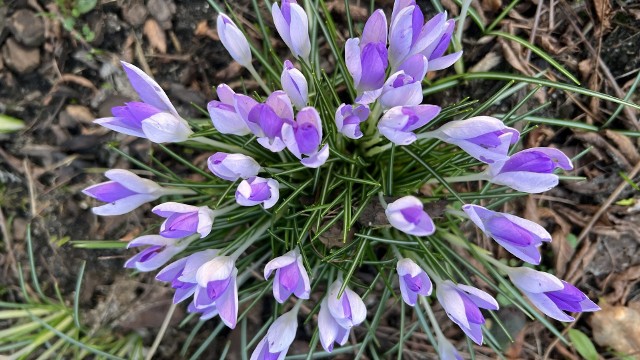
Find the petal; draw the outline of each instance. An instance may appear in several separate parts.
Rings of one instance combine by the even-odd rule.
[[[396,269],[399,276],[402,277],[405,275],[410,275],[412,278],[424,272],[424,270],[417,265],[414,261],[409,258],[403,258],[397,262]]]
[[[187,140],[193,133],[186,122],[184,120],[169,113],[158,113],[142,121],[141,126],[146,138],[155,143],[161,143],[182,142]]]
[[[129,80],[131,85],[138,94],[142,101],[162,111],[167,111],[175,116],[179,116],[176,110],[161,87],[151,77],[135,66],[121,60],[121,64]]]
[[[297,69],[293,67],[292,63],[288,60],[285,60],[285,67],[281,75],[281,84],[283,89],[287,94],[295,106],[299,109],[304,108],[308,101],[308,84],[303,74]]]
[[[186,214],[196,212],[200,209],[198,207],[191,205],[174,202],[167,202],[156,206],[152,210],[152,212],[157,215],[162,217],[167,218],[176,213]]]
[[[127,245],[127,249],[131,248],[145,245],[149,245],[166,246],[175,245],[177,241],[176,239],[168,238],[164,237],[160,235],[144,235],[136,238],[130,241]]]
[[[327,160],[329,156],[329,146],[327,143],[322,149],[311,156],[301,160],[301,163],[305,166],[309,168],[317,168],[323,165]]]
[[[365,24],[361,37],[362,41],[361,46],[363,48],[370,43],[382,43],[386,48],[387,40],[387,22],[386,17],[384,13],[381,9],[378,9],[370,16]]]
[[[233,59],[245,67],[250,67],[251,66],[252,59],[250,47],[248,41],[244,35],[232,20],[227,15],[220,13],[217,19],[217,29],[218,35],[223,45]]]
[[[229,278],[234,273],[235,267],[235,260],[228,256],[219,256],[209,261],[200,266],[196,274],[196,280],[199,286],[206,288],[208,283],[214,281],[220,281]]]
[[[294,119],[294,113],[290,98],[287,95],[283,90],[273,91],[265,101],[265,104],[269,106],[275,113],[279,117],[283,119]]]
[[[493,239],[509,252],[516,257],[521,260],[534,265],[538,265],[541,260],[541,256],[540,252],[537,247],[533,245],[525,246],[518,246],[510,242],[503,241],[499,239]]]
[[[401,295],[405,303],[410,306],[415,306],[418,296],[417,298],[417,293],[408,288],[408,287],[405,280],[403,276],[399,277],[399,285],[401,293]]]
[[[268,330],[267,336],[269,348],[269,352],[272,353],[286,352],[293,342],[296,334],[298,324],[297,319],[297,311],[293,310],[282,315],[275,320]]]
[[[275,26],[280,36],[287,46],[291,49],[292,47],[289,24],[284,17],[279,6],[275,1],[272,6],[272,15]]]
[[[238,296],[236,279],[237,273],[237,269],[234,268],[231,277],[231,281],[227,287],[226,291],[216,300],[216,305],[219,315],[222,320],[229,328],[234,329],[237,323],[238,309]]]
[[[234,101],[233,105],[236,112],[245,122],[254,133],[257,134],[255,128],[254,130],[255,124],[249,123],[249,114],[254,107],[259,104],[257,101],[250,97],[242,94],[234,94]],[[254,127],[251,126],[254,125]]]
[[[271,272],[277,269],[284,267],[293,263],[296,261],[296,256],[294,250],[288,252],[281,256],[275,258],[270,261],[265,265],[264,274],[264,278],[267,279],[270,277]]]
[[[242,136],[252,132],[244,121],[236,112],[232,105],[227,105],[215,100],[208,103],[207,108],[214,127],[219,132],[223,134],[230,134]]]
[[[491,179],[493,183],[507,186],[515,190],[527,193],[541,193],[549,190],[558,185],[559,178],[556,174],[535,173],[527,171],[516,171],[514,172],[508,172],[499,174]]]
[[[265,336],[258,344],[254,350],[250,358],[250,360],[264,360],[266,352],[268,352],[267,342],[267,338]],[[276,5],[275,2],[274,5]]]
[[[306,269],[305,269],[302,261],[302,257],[298,255],[296,263],[300,276],[298,287],[294,290],[294,294],[300,299],[309,299],[310,293],[311,288],[309,278]]]
[[[133,173],[127,170],[119,169],[113,169],[106,171],[104,175],[109,179],[117,182],[129,189],[138,193],[151,193],[156,192],[162,189],[159,185],[152,181],[147,179],[144,179]]]
[[[311,44],[309,36],[309,28],[307,15],[301,6],[294,2],[290,4],[291,16],[289,31],[291,38],[291,44],[292,50],[296,56],[306,60],[308,60],[311,48]]]
[[[561,310],[558,307],[552,300],[543,293],[529,293],[523,290],[523,292],[533,304],[536,307],[542,312],[548,316],[559,321],[568,322],[574,321],[574,318],[566,314]]]
[[[347,68],[352,77],[354,81],[354,85],[358,88],[362,75],[362,69],[360,47],[360,40],[357,38],[351,38],[346,41],[345,46],[345,60]]]
[[[428,71],[433,71],[442,70],[447,68],[452,65],[459,60],[463,52],[459,51],[451,54],[433,59],[430,60],[428,64]]]
[[[181,275],[178,280],[184,282],[197,283],[196,276],[198,269],[204,264],[209,261],[214,259],[218,254],[220,250],[214,249],[208,249],[194,253],[187,257],[187,261]]]
[[[556,167],[560,167],[561,169],[568,170],[572,170],[573,166],[570,159],[563,152],[559,150],[554,148],[544,147],[537,147],[533,148],[527,149],[527,151],[534,151],[543,153],[553,160],[554,163],[556,163]]]
[[[276,180],[272,179],[268,179],[267,183],[271,194],[271,197],[267,200],[264,201],[263,204],[264,209],[268,209],[272,207],[276,204],[279,199],[279,184]]]
[[[206,237],[211,231],[214,219],[214,211],[210,209],[210,208],[206,206],[201,206],[203,207],[199,207],[198,214],[198,220],[197,231],[202,238]]]
[[[512,282],[520,289],[528,293],[539,293],[562,290],[564,287],[563,283],[556,277],[550,274],[524,267],[517,267],[515,268],[509,268],[508,275]]]
[[[415,54],[410,57],[402,63],[402,65],[397,69],[400,71],[404,71],[404,73],[412,77],[416,82],[421,83],[425,77],[429,66],[427,58],[421,54]]]
[[[333,350],[334,344],[341,328],[332,316],[328,308],[328,302],[326,296],[322,301],[319,314],[318,315],[318,323],[319,335],[322,346],[327,352],[331,352]]]
[[[477,306],[486,309],[494,310],[498,310],[499,306],[496,300],[492,296],[485,292],[474,287],[468,286],[469,285],[458,284],[457,287],[465,292],[471,301]]]
[[[159,198],[159,195],[143,194],[138,194],[140,195],[135,195],[96,207],[92,207],[92,212],[97,215],[102,216],[109,216],[122,215],[134,210],[143,204],[153,201]]]
[[[146,138],[146,136],[141,128],[133,128],[129,123],[123,122],[121,118],[115,117],[108,117],[106,118],[100,118],[93,121],[95,123],[109,129],[123,134],[137,137]]]
[[[397,17],[392,15],[392,21],[389,34],[389,59],[392,69],[397,69],[400,64],[407,56],[410,52],[413,38],[413,25],[412,20],[413,16],[414,6],[410,6],[403,9],[397,13]]]
[[[379,100],[384,109],[392,108],[398,106],[412,106],[420,104],[423,99],[421,82],[416,82],[396,88],[383,88],[383,90]]]
[[[464,303],[461,296],[458,292],[455,285],[450,280],[445,280],[437,287],[436,294],[438,300],[450,319],[458,324],[463,328],[469,328],[469,323],[466,313]]]
[[[189,258],[185,257],[174,262],[168,265],[159,272],[156,276],[156,280],[164,282],[170,282],[177,278],[181,274],[188,259]]]

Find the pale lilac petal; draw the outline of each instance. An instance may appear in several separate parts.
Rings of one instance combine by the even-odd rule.
[[[302,7],[295,3],[290,3],[291,17],[291,21],[289,30],[291,39],[292,52],[298,57],[308,60],[311,48],[311,44],[309,34],[309,28],[307,15]]]
[[[298,287],[294,290],[294,294],[300,299],[309,299],[311,287],[309,278],[306,270],[303,264],[302,257],[298,255],[296,263],[300,277]]]
[[[259,164],[251,157],[241,154],[229,154],[221,152],[218,152],[208,158],[208,168],[213,174],[225,180],[231,181],[235,181],[241,178],[245,179],[250,177],[257,176],[261,168]]]
[[[399,284],[403,301],[410,306],[415,306],[416,302],[417,302],[418,296],[416,292],[410,290],[407,286],[405,279],[401,276],[399,279]]]
[[[231,19],[227,15],[220,13],[217,19],[217,29],[218,35],[223,45],[233,59],[245,67],[250,67],[252,60],[250,46],[245,36]]]
[[[364,48],[367,44],[372,43],[381,43],[386,46],[387,42],[387,22],[386,17],[384,13],[381,9],[378,9],[370,16],[365,24],[362,34],[361,41],[361,47]]]
[[[297,321],[297,311],[293,310],[282,315],[275,320],[268,330],[266,338],[268,338],[269,352],[274,353],[286,352],[293,342],[297,331],[298,322]]]
[[[302,109],[307,105],[308,99],[308,84],[303,74],[297,69],[293,65],[288,59],[284,63],[284,69],[281,75],[281,84],[283,89],[287,94],[293,103],[298,109]]]
[[[536,173],[525,171],[519,171],[515,172],[511,172],[503,173],[493,177],[490,181],[496,184],[507,186],[515,190],[527,193],[541,193],[549,190],[558,185],[559,178],[556,174]]]
[[[416,82],[421,83],[425,77],[429,66],[427,58],[421,54],[416,54],[411,56],[401,64],[401,66],[397,69],[400,71],[404,71],[404,73],[412,77]]]
[[[329,156],[330,151],[329,150],[329,145],[325,144],[323,148],[316,153],[308,157],[301,160],[301,163],[305,166],[311,168],[316,168],[322,166],[327,160]]]
[[[181,274],[188,259],[189,258],[185,257],[174,262],[168,265],[159,272],[156,276],[156,280],[164,282],[170,282],[176,278]]]
[[[394,23],[400,12],[410,6],[415,5],[416,5],[416,1],[414,0],[395,0],[394,3],[392,11],[391,22]]]
[[[501,239],[493,239],[510,253],[521,260],[534,265],[538,265],[541,261],[541,255],[539,250],[537,246],[518,246],[510,242],[499,240]]]
[[[275,1],[272,6],[272,15],[275,27],[278,33],[287,46],[291,49],[293,48],[290,33],[289,24],[284,17],[279,6]]]
[[[360,82],[362,75],[362,68],[360,48],[360,39],[356,38],[351,38],[346,41],[345,46],[345,59],[347,68],[353,79],[355,87],[357,88]]]
[[[319,314],[318,315],[318,325],[320,341],[323,348],[328,352],[332,352],[334,345],[334,343],[339,335],[340,330],[342,329],[330,313],[327,298],[325,297],[322,301]]]
[[[547,273],[524,267],[517,267],[515,268],[509,268],[508,275],[512,282],[520,289],[528,293],[541,293],[549,291],[558,291],[563,289],[564,287],[563,283],[556,277]]]
[[[264,274],[264,278],[267,279],[270,277],[272,271],[276,270],[296,262],[296,254],[294,250],[293,250],[286,253],[281,256],[275,258],[270,261],[265,265]]]
[[[268,185],[271,195],[271,197],[267,200],[263,202],[263,205],[264,209],[268,209],[272,207],[276,204],[279,199],[279,184],[276,180],[272,179],[268,179]]]
[[[254,107],[259,104],[257,101],[250,97],[242,94],[234,94],[234,100],[233,104],[236,112],[244,121],[254,134],[259,134],[255,128],[255,124],[249,122],[249,114]]]
[[[485,292],[474,287],[462,284],[458,284],[457,287],[465,292],[471,301],[477,306],[485,309],[494,310],[498,310],[499,306],[496,300],[492,296]]]
[[[356,97],[355,102],[356,103],[365,106],[374,102],[379,98],[382,93],[383,90],[384,89],[380,88],[378,89],[367,91],[363,91],[360,95]]]
[[[454,53],[433,59],[429,61],[428,66],[428,71],[434,71],[441,70],[445,69],[449,67],[459,60],[463,52],[459,51]]]
[[[438,301],[446,312],[449,318],[461,326],[461,328],[468,328],[470,326],[465,309],[464,303],[460,294],[457,290],[455,285],[450,280],[446,280],[437,287],[436,293]]]
[[[151,142],[159,143],[182,142],[187,140],[193,133],[186,121],[169,113],[158,113],[142,121],[141,126],[144,134]]]
[[[106,118],[100,118],[93,121],[95,123],[111,130],[127,135],[139,137],[146,138],[146,136],[142,130],[142,128],[134,128],[130,126],[130,124],[123,122],[121,118],[115,117],[108,117]]]
[[[92,208],[92,212],[97,215],[102,216],[111,216],[122,215],[134,210],[145,203],[153,201],[159,198],[159,195],[145,194],[138,194],[121,199],[114,202],[95,207]]]
[[[177,279],[183,282],[198,283],[196,278],[197,272],[202,265],[214,259],[218,254],[220,250],[214,249],[208,249],[192,254],[187,257],[187,261],[181,276]]]
[[[131,85],[138,94],[142,101],[162,111],[169,112],[175,116],[179,116],[176,110],[161,87],[151,77],[135,66],[121,60],[121,64],[129,80]]]
[[[410,6],[403,9],[397,13],[397,16],[392,16],[392,20],[389,35],[389,62],[393,70],[396,69],[400,64],[410,53],[413,37],[413,25],[412,20],[413,16],[414,6]]]
[[[214,220],[215,214],[213,210],[205,206],[203,206],[198,208],[198,220],[197,233],[203,238],[207,236],[211,231]]]
[[[281,90],[277,90],[270,94],[268,98],[265,100],[265,104],[269,106],[280,118],[285,119],[290,119],[290,120],[294,118],[294,113],[291,101],[286,92]]]
[[[198,207],[191,205],[174,202],[165,202],[167,203],[160,204],[154,207],[152,210],[153,213],[159,216],[167,218],[175,213],[182,213],[184,214],[198,211]]]
[[[237,114],[233,105],[227,105],[215,100],[208,103],[207,108],[214,127],[219,132],[223,134],[230,134],[242,136],[251,133],[251,131],[243,119]]]
[[[557,167],[568,171],[574,169],[570,159],[563,152],[559,150],[554,148],[544,147],[537,147],[531,148],[525,151],[538,152],[543,153],[553,160]]]
[[[266,355],[269,351],[269,349],[267,345],[267,339],[265,336],[258,344],[254,350],[250,358],[250,360],[264,360],[266,356]]]
[[[119,183],[125,187],[133,191],[140,193],[151,193],[159,191],[162,189],[159,185],[152,181],[147,179],[142,178],[135,174],[127,170],[119,169],[112,169],[105,172],[104,176],[111,180]]]
[[[221,319],[229,328],[234,329],[237,323],[238,311],[238,293],[236,279],[237,273],[237,269],[234,268],[231,277],[231,281],[228,285],[226,290],[216,301],[216,307],[219,313]]]
[[[398,106],[412,106],[419,105],[423,99],[421,83],[418,81],[396,88],[390,85],[385,84],[381,93],[379,100],[384,109],[392,108]],[[386,83],[393,82],[393,75]]]
[[[219,256],[200,266],[196,274],[196,280],[198,285],[206,289],[208,283],[214,281],[221,281],[230,278],[235,268],[235,260],[228,256]]]
[[[167,246],[175,244],[177,240],[172,238],[167,238],[160,235],[144,235],[136,238],[130,241],[127,245],[127,249],[147,245]]]
[[[571,322],[576,319],[566,314],[561,310],[558,307],[546,294],[542,293],[531,293],[524,291],[523,292],[532,303],[537,308],[542,312],[548,316],[559,321],[567,322]]]
[[[275,153],[275,152],[279,152],[285,149],[286,148],[286,144],[280,138],[270,139],[267,137],[262,137],[257,139],[257,142],[265,148]]]

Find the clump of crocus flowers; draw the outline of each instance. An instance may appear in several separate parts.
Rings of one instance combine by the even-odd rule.
[[[345,71],[339,73],[351,102],[341,104],[336,92],[323,74],[314,73],[307,12],[294,0],[284,0],[272,8],[274,28],[291,51],[293,59],[281,61],[280,90],[271,91],[253,66],[252,49],[244,34],[231,18],[221,13],[217,19],[218,36],[232,57],[252,74],[266,93],[259,96],[238,93],[224,83],[216,87],[218,98],[206,106],[213,126],[209,131],[195,130],[176,110],[158,83],[132,64],[121,63],[140,101],[113,108],[113,117],[98,119],[94,122],[118,132],[160,143],[198,144],[212,149],[205,166],[212,176],[203,183],[182,182],[174,177],[162,185],[126,170],[109,170],[105,174],[109,181],[86,188],[84,193],[106,204],[92,208],[98,216],[122,215],[158,198],[165,201],[151,209],[158,218],[157,234],[147,234],[130,241],[128,248],[142,248],[124,266],[146,272],[164,267],[155,277],[175,289],[174,304],[191,298],[188,310],[204,320],[218,317],[231,329],[238,324],[239,290],[258,266],[264,266],[264,280],[269,281],[275,301],[290,309],[275,319],[253,351],[252,359],[283,359],[296,336],[299,312],[304,302],[310,302],[305,311],[315,308],[319,343],[328,353],[349,340],[352,329],[367,320],[367,305],[361,296],[365,292],[354,274],[319,258],[331,254],[331,246],[316,241],[328,228],[321,217],[346,213],[342,227],[341,242],[368,241],[376,237],[354,237],[350,230],[398,240],[405,245],[364,243],[368,246],[384,247],[395,262],[399,298],[412,308],[422,306],[432,316],[427,297],[434,295],[450,319],[474,342],[482,345],[485,320],[482,310],[498,310],[499,304],[489,293],[462,282],[429,254],[438,251],[423,242],[445,231],[417,193],[423,183],[484,181],[525,193],[539,193],[555,187],[559,180],[556,170],[572,170],[571,160],[558,149],[538,147],[511,153],[521,137],[519,132],[493,116],[477,116],[455,120],[444,118],[442,107],[423,103],[423,83],[427,72],[448,68],[462,56],[461,52],[446,54],[456,23],[443,12],[426,21],[414,0],[396,0],[390,20],[382,10],[376,10],[365,23],[360,37],[349,38],[344,45]],[[541,261],[540,246],[552,240],[547,230],[534,222],[457,198],[457,205],[450,203],[448,215],[475,224],[478,229],[520,260],[537,266]],[[600,308],[575,287],[549,274],[526,267],[508,267],[482,251],[473,251],[508,278],[543,313],[562,322],[574,320],[564,312],[596,311]],[[463,150],[465,162],[484,167],[480,173],[425,178],[412,187],[391,185],[410,174],[400,168],[419,166],[430,153],[415,154],[428,146]],[[461,358],[432,317],[439,355],[447,360]],[[388,223],[383,225],[357,222],[372,201],[379,201]],[[356,265],[363,253],[355,245],[344,260]],[[467,240],[451,241],[465,249],[480,249]],[[247,257],[252,249],[260,249],[268,258]],[[392,152],[390,165],[378,162],[387,152]],[[350,201],[360,192],[367,201]],[[291,230],[284,239],[277,234]],[[325,293],[313,298],[313,291]],[[439,128],[430,127],[438,119]]]

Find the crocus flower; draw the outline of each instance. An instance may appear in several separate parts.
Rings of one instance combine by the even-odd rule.
[[[207,249],[190,255],[172,263],[163,268],[156,276],[156,280],[164,282],[170,282],[175,291],[173,303],[178,304],[194,294],[197,284],[195,277],[198,268],[206,262],[215,258],[219,251],[214,249]]]
[[[309,28],[307,15],[302,7],[294,0],[282,0],[280,8],[275,1],[272,7],[272,15],[275,26],[281,38],[289,48],[295,57],[308,61],[311,48],[311,44],[309,36]]]
[[[265,337],[259,342],[250,359],[251,360],[280,360],[284,359],[289,348],[294,341],[298,326],[297,317],[297,308],[278,317],[269,328]]]
[[[237,269],[235,266],[235,259],[228,256],[218,256],[200,266],[196,273],[196,280],[198,284],[195,291],[194,300],[194,305],[196,309],[211,313],[215,316],[217,313],[225,324],[231,329],[235,328],[237,322],[238,308],[238,298],[236,278],[237,276]]]
[[[318,325],[321,343],[324,349],[328,352],[333,351],[334,341],[342,345],[346,343],[351,328],[358,325],[364,321],[366,317],[366,308],[363,301],[357,294],[347,287],[340,298],[338,294],[343,283],[341,279],[337,279],[329,288],[327,296],[323,299],[318,317]]]
[[[502,161],[507,160],[508,156],[509,145],[515,144],[519,139],[519,132],[515,129],[506,126],[501,120],[487,116],[478,116],[463,120],[451,121],[442,126],[439,129],[420,135],[424,137],[434,137],[448,143],[457,145],[473,157],[483,162],[491,164],[497,161]]]
[[[303,74],[298,69],[297,70],[289,60],[284,61],[284,68],[281,77],[281,84],[283,89],[289,97],[296,108],[301,109],[307,105],[308,99],[308,84]]]
[[[427,236],[435,233],[435,227],[434,223],[428,214],[424,211],[422,202],[417,198],[413,196],[405,196],[389,204],[385,210],[385,214],[390,224],[395,228],[407,234],[418,236]]]
[[[192,194],[192,190],[180,189],[164,188],[150,180],[141,178],[135,174],[129,171],[121,169],[114,169],[104,172],[109,181],[93,185],[83,190],[83,193],[107,204],[97,207],[92,208],[93,213],[103,216],[120,215],[130,212],[145,203],[153,201],[164,195]]]
[[[279,198],[279,183],[273,179],[267,179],[255,176],[244,180],[240,183],[236,191],[235,197],[238,204],[242,206],[254,206],[262,203],[264,208],[268,209],[275,205]]]
[[[252,59],[250,46],[245,36],[237,26],[227,15],[220,13],[217,19],[217,29],[218,35],[224,47],[235,61],[247,68],[252,67]]]
[[[284,91],[275,91],[266,99],[265,103],[259,103],[250,97],[245,95],[237,94],[234,97],[234,106],[237,112],[249,127],[253,134],[258,137],[258,142],[264,147],[274,152],[278,152],[284,149],[286,146],[281,137],[282,131],[282,126],[286,123],[292,123],[294,116],[291,101]]]
[[[259,164],[251,157],[241,154],[230,154],[222,152],[218,152],[208,158],[208,168],[213,174],[225,180],[231,181],[235,181],[241,178],[244,179],[255,176],[258,174],[261,168]]]
[[[387,109],[398,106],[413,106],[418,105],[423,101],[422,86],[422,80],[425,76],[428,64],[426,58],[420,54],[416,54],[410,58],[400,67],[399,71],[391,75],[384,85],[379,100],[383,109]]]
[[[198,233],[202,239],[210,233],[216,213],[215,211],[206,206],[202,206],[198,207],[174,202],[168,202],[156,206],[152,210],[153,213],[166,219],[162,224],[160,230],[160,235],[170,238],[179,238]]]
[[[193,132],[186,121],[179,116],[176,110],[164,92],[157,83],[140,69],[129,63],[121,62],[131,85],[138,94],[142,102],[131,102],[124,105],[112,108],[113,117],[96,119],[94,122],[107,128],[125,134],[148,139],[153,142],[160,143],[181,142],[186,141]]]
[[[433,105],[419,105],[415,106],[400,106],[392,108],[386,112],[377,124],[379,132],[389,140],[397,145],[408,145],[414,142],[417,138],[413,132],[426,124],[438,115],[441,109],[437,106]]]
[[[420,53],[428,59],[429,64],[428,71],[433,71],[445,69],[455,63],[462,55],[462,50],[448,55],[443,55],[449,46],[455,26],[455,22],[452,18],[451,20],[446,21],[444,30],[437,40],[432,42],[424,49]],[[446,12],[444,16],[446,19]]]
[[[135,268],[140,271],[145,272],[151,271],[157,269],[169,261],[175,255],[183,251],[193,239],[183,239],[169,238],[158,235],[146,235],[133,239],[128,243],[127,248],[143,246],[148,245],[144,250],[127,260],[124,266],[126,268]]]
[[[310,284],[308,275],[303,264],[299,249],[297,248],[279,257],[274,258],[266,264],[264,271],[264,276],[267,280],[274,269],[276,271],[273,286],[273,294],[275,299],[280,303],[284,303],[291,294],[295,294],[299,299],[308,299],[310,292]]]
[[[338,131],[348,138],[353,139],[357,139],[362,138],[363,134],[360,128],[360,123],[366,121],[370,113],[369,106],[357,104],[353,105],[341,104],[336,111],[335,120]]]
[[[417,265],[414,261],[408,258],[403,258],[397,262],[397,266],[396,267],[399,278],[400,289],[403,300],[410,306],[415,306],[417,300],[419,295],[428,296],[432,293],[432,284],[430,279],[424,270]]]
[[[499,308],[498,304],[495,299],[485,292],[470,286],[459,284],[455,284],[449,280],[445,280],[437,286],[436,292],[438,300],[450,319],[460,327],[464,331],[466,335],[479,345],[481,345],[483,337],[481,327],[486,322],[479,308],[495,310]]]
[[[550,274],[524,267],[519,267],[515,268],[508,268],[508,275],[515,286],[519,288],[538,309],[547,315],[557,320],[567,322],[576,320],[564,312],[591,312],[600,310],[600,307],[590,300],[587,296],[574,286]]]
[[[235,93],[227,84],[222,84],[217,87],[217,92],[219,101],[215,100],[209,102],[207,108],[214,127],[222,134],[245,135],[251,133],[251,131],[243,119],[236,113],[234,106],[234,97]]]
[[[488,236],[492,238],[513,255],[526,262],[536,265],[540,263],[541,256],[538,248],[545,242],[551,242],[551,235],[541,226],[531,221],[509,214],[489,210],[481,206],[476,205],[466,204],[462,208],[473,222],[477,226]]]
[[[438,338],[438,354],[441,360],[463,360],[463,359],[453,345],[444,336],[440,335]]]
[[[360,103],[367,104],[374,101],[383,85],[385,80],[386,71],[388,64],[386,44],[387,44],[387,23],[385,15],[382,10],[376,10],[368,19],[363,30],[361,39],[357,38],[351,38],[346,41],[345,48],[345,55],[346,65],[349,72],[352,76],[354,83],[359,95],[363,95],[364,92],[377,92],[377,94],[369,97]]]
[[[564,153],[557,149],[545,147],[537,147],[520,151],[510,157],[505,161],[501,161],[489,164],[488,173],[490,181],[496,184],[508,186],[515,190],[530,193],[539,193],[549,190],[557,185],[559,180],[558,176],[553,173],[557,167],[566,170],[572,170],[573,166],[570,160]]]
[[[306,107],[299,111],[296,117],[296,121],[292,123],[284,123],[282,127],[282,139],[291,153],[299,159],[301,159],[301,163],[307,167],[316,168],[324,164],[329,156],[329,149],[328,144],[319,149],[322,138],[322,123],[319,115],[316,109],[312,107]],[[301,155],[305,155],[304,159]]]

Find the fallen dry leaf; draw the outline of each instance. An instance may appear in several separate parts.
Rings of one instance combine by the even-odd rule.
[[[216,31],[215,31],[208,26],[208,24],[207,20],[203,20],[198,23],[194,32],[194,35],[199,36],[205,36],[210,38],[216,41],[219,41],[220,39]]]
[[[611,28],[612,7],[611,6],[610,0],[594,0],[594,6],[597,16],[600,21],[601,25],[605,30]]]
[[[606,306],[600,311],[593,314],[591,318],[591,324],[593,332],[593,337],[597,344],[604,347],[610,347],[620,354],[640,353],[640,312],[631,308],[622,306]],[[633,358],[640,359],[640,356],[637,355]]]
[[[162,54],[165,54],[167,50],[167,44],[166,35],[164,31],[160,26],[156,20],[152,19],[148,19],[145,23],[143,31],[145,35],[149,41],[152,47]]]

